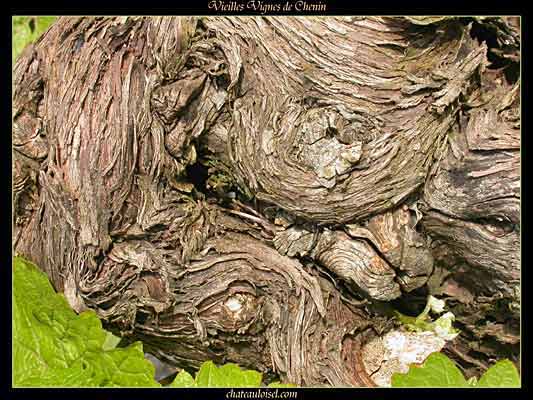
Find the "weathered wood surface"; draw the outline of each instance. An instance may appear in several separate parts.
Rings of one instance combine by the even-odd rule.
[[[63,17],[16,62],[14,69],[13,185],[15,203],[14,250],[41,265],[76,310],[94,309],[109,327],[129,338],[142,338],[150,351],[177,366],[195,368],[204,360],[231,361],[301,385],[370,385],[356,358],[363,340],[390,327],[390,299],[409,303],[428,292],[448,296],[464,334],[451,350],[469,372],[485,368],[488,357],[503,354],[517,360],[519,338],[520,218],[520,87],[516,71],[520,58],[519,26],[514,18],[451,19],[355,17],[322,18],[262,17],[133,17],[99,18]],[[195,169],[207,174],[204,180],[191,175]]]

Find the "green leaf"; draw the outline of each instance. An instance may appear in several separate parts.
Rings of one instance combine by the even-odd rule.
[[[442,338],[447,341],[452,340],[459,335],[459,331],[453,328],[452,324],[455,319],[454,313],[448,312],[442,316],[432,323],[432,328],[435,333]]]
[[[12,19],[12,61],[14,62],[28,44],[36,41],[48,28],[57,18],[56,17],[42,16],[37,17],[19,16],[14,16]],[[33,31],[32,28],[32,23],[33,25]]]
[[[439,353],[432,353],[426,360],[422,366],[418,366],[412,365],[406,374],[395,373],[392,377],[392,387],[520,387],[520,377],[517,370],[514,365],[510,360],[501,360],[491,367],[485,373],[478,381],[473,377],[466,381],[461,372],[451,360],[443,354]]]
[[[471,377],[467,382],[469,386],[473,386],[473,387],[477,386],[477,378],[475,377]]]
[[[235,364],[229,363],[222,366],[218,367],[211,361],[205,361],[202,365],[196,375],[195,379],[187,372],[183,370],[178,373],[173,382],[168,387],[188,388],[193,387],[222,387],[226,388],[230,387],[235,388],[255,388],[261,386],[262,374],[253,370],[243,370]],[[274,382],[267,387],[287,388],[296,386],[292,384],[286,384],[278,382]]]
[[[500,360],[483,374],[478,383],[477,387],[520,387],[520,377],[516,368],[510,360]]]
[[[121,340],[121,338],[114,335],[110,332],[106,332],[106,337],[102,347],[104,351],[105,350],[109,350],[113,349],[118,345]]]
[[[439,314],[444,312],[445,302],[446,301],[442,299],[438,299],[431,295],[428,296],[427,305],[428,311],[430,310],[435,313]]]
[[[406,374],[395,373],[392,377],[392,387],[465,387],[469,386],[461,372],[449,358],[442,354],[437,352],[430,355],[425,361],[422,366],[411,366],[409,370]]]
[[[16,257],[13,263],[13,386],[70,387],[95,387],[105,386],[156,387],[160,385],[154,380],[154,366],[144,358],[142,344],[138,342],[124,348],[115,348],[119,341],[102,328],[101,322],[93,311],[84,312],[78,315],[72,310],[63,295],[55,293],[46,275],[35,266],[22,258]]]
[[[196,387],[196,383],[194,379],[187,371],[183,370],[177,374],[177,375],[174,380],[168,387],[181,388],[187,388]]]
[[[403,314],[398,311],[394,310],[395,317],[403,324],[408,331],[420,332],[427,331],[433,331],[431,322],[426,321],[427,317],[422,315],[417,317],[408,316]]]
[[[203,363],[200,369],[196,375],[196,383],[203,387],[218,387],[217,383],[223,379],[218,376],[218,370],[212,361],[208,361]]]
[[[226,384],[230,387],[260,387],[262,379],[262,374],[254,370],[248,370],[242,371],[237,365],[233,364],[226,364],[219,368],[219,372],[226,377]]]
[[[408,331],[420,332],[429,331],[435,332],[440,337],[447,341],[452,340],[459,335],[459,331],[452,327],[455,317],[453,313],[447,312],[436,320],[432,321],[429,315],[429,311],[439,314],[444,312],[445,304],[445,300],[440,300],[430,295],[428,297],[426,305],[424,309],[417,317],[413,317],[405,315],[396,310],[394,312],[396,319],[400,321]]]
[[[212,361],[206,361],[201,367],[196,376],[196,383],[198,387],[259,387],[262,379],[262,374],[256,371],[250,370],[242,370],[235,364],[226,364],[218,368]]]

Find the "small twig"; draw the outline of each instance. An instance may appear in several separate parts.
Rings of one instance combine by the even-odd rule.
[[[244,204],[238,200],[234,199],[233,198],[232,202],[239,207],[244,209],[261,218],[262,218],[262,215],[253,208],[249,206]]]
[[[228,210],[228,212],[251,220],[261,225],[262,227],[273,235],[275,235],[276,231],[275,227],[267,220],[263,217],[254,209],[241,203],[237,200],[233,200],[237,205],[249,211],[256,215],[250,215],[250,214],[235,210]]]
[[[262,219],[249,214],[234,210],[227,210],[229,213],[243,217],[253,221],[257,223],[272,234],[275,235],[275,230],[272,229],[266,221],[262,220]]]

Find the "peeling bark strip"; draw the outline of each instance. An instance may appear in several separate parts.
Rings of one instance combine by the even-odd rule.
[[[513,18],[267,17],[67,17],[59,19],[35,45],[28,48],[14,66],[13,129],[13,168],[16,251],[41,266],[76,311],[93,308],[111,329],[132,340],[143,339],[149,352],[177,366],[195,369],[205,360],[236,363],[300,385],[373,386],[360,358],[363,344],[390,328],[387,300],[409,301],[428,292],[448,295],[464,331],[479,346],[454,349],[466,364],[504,355],[517,358],[518,329],[519,307],[520,160],[519,82],[513,72],[519,64],[519,27]],[[491,323],[475,310],[478,305],[492,317]],[[506,301],[501,309],[486,299]]]

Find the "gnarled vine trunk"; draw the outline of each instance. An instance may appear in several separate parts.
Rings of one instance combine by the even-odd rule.
[[[469,375],[487,367],[490,357],[508,356],[517,362],[519,341],[520,130],[519,27],[516,18],[282,17],[64,17],[22,55],[14,67],[13,138],[15,219],[14,250],[40,265],[76,310],[94,309],[110,328],[131,340],[142,339],[150,352],[179,367],[196,368],[205,360],[231,361],[301,385],[373,385],[360,360],[361,347],[372,335],[380,335],[394,325],[389,313],[394,307],[413,312],[427,293],[447,297],[463,334],[448,348]]]

